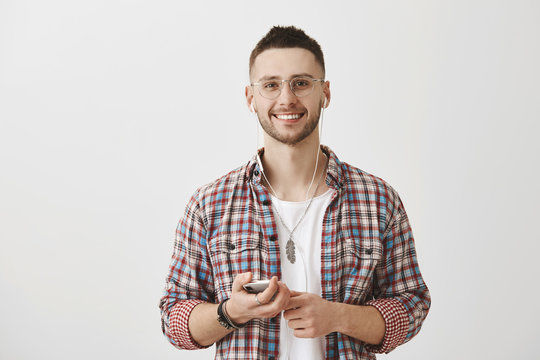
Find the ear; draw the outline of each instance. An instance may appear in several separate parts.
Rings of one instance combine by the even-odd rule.
[[[331,97],[330,87],[330,83],[331,82],[327,81],[324,83],[323,90],[323,94],[324,98],[322,102],[323,103],[322,107],[326,109],[329,105]]]
[[[254,105],[254,100],[253,91],[251,86],[246,86],[245,91],[246,100],[248,108],[250,108],[250,111],[255,112],[256,112],[256,109]]]

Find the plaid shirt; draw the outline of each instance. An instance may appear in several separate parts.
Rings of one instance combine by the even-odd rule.
[[[380,311],[387,325],[382,345],[373,346],[338,332],[329,333],[325,338],[327,359],[375,359],[374,353],[388,352],[412,338],[420,329],[430,307],[430,295],[419,272],[411,229],[402,203],[396,191],[382,180],[340,161],[328,147],[322,146],[323,151],[329,156],[326,184],[336,190],[324,216],[321,249],[321,278],[322,298],[334,302],[374,306]],[[188,328],[188,319],[193,307],[202,302],[218,303],[230,297],[233,279],[239,273],[251,271],[256,279],[281,278],[280,253],[277,238],[277,229],[268,191],[261,183],[261,171],[254,157],[248,164],[197,190],[187,205],[186,212],[177,229],[174,250],[163,296],[160,302],[162,318],[162,330],[172,344],[181,349],[202,349],[191,337]],[[278,358],[280,322],[278,316],[271,319],[254,319],[244,328],[234,331],[217,342],[216,359],[274,359]]]

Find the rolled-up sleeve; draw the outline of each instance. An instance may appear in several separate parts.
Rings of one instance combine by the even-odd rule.
[[[385,322],[386,329],[382,343],[376,346],[370,345],[368,347],[370,352],[379,353],[387,353],[403,343],[407,334],[408,322],[408,316],[404,307],[398,300],[392,299],[379,299],[370,301],[366,304],[375,307],[381,314]]]
[[[166,281],[165,289],[159,304],[161,312],[162,331],[169,341],[177,348],[190,350],[203,348],[194,341],[189,331],[188,322],[192,309],[202,302],[214,302],[213,278],[206,246],[206,233],[203,212],[197,199],[198,193],[197,191],[187,204],[184,216],[180,221],[176,231],[173,253]]]
[[[390,195],[387,204],[387,215],[389,219],[383,232],[384,257],[376,270],[376,280],[374,292],[374,299],[366,303],[377,308],[383,317],[386,325],[386,332],[382,343],[377,346],[368,345],[369,351],[376,353],[387,353],[413,338],[419,331],[428,313],[431,303],[429,291],[423,280],[418,264],[412,231],[403,204],[395,191],[390,188]]]
[[[204,302],[201,300],[185,300],[187,301],[182,301],[173,306],[169,314],[168,328],[164,332],[169,339],[170,342],[178,348],[188,350],[195,350],[205,348],[205,347],[198,344],[191,336],[189,329],[189,317],[194,307]]]

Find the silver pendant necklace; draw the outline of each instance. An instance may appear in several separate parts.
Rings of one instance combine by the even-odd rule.
[[[279,219],[284,228],[289,232],[289,237],[286,243],[285,247],[287,258],[292,265],[296,262],[296,256],[295,243],[293,238],[293,234],[296,230],[306,215],[311,205],[316,194],[324,174],[326,173],[326,168],[328,161],[326,161],[326,165],[321,174],[318,180],[316,188],[307,205],[301,217],[291,231],[287,225],[286,225],[277,207],[275,209]],[[278,199],[277,194],[268,180],[264,172],[264,170],[261,165],[262,173],[266,181],[269,185],[272,191]]]

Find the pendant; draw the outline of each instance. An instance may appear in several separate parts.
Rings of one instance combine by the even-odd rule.
[[[295,251],[295,245],[291,237],[290,236],[286,244],[286,252],[287,258],[291,264],[294,264],[296,260]]]

